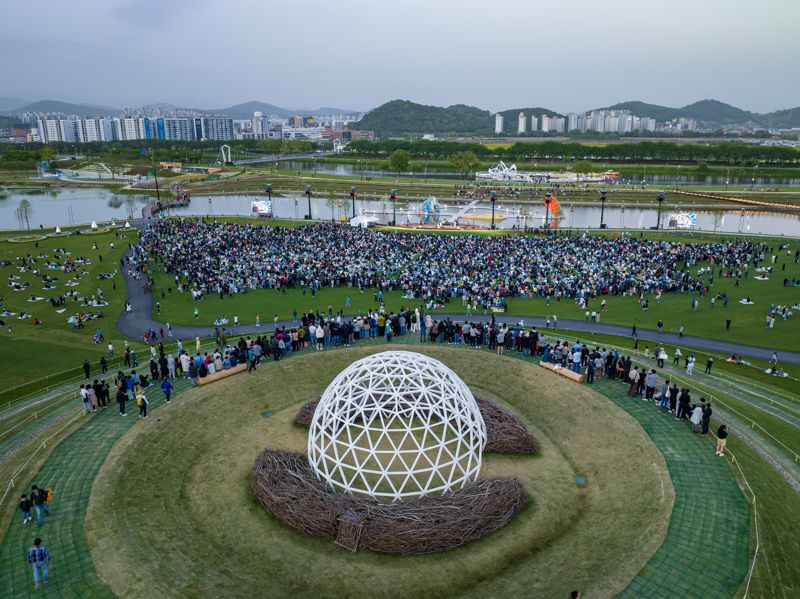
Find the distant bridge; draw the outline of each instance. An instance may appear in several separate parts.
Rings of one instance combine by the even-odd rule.
[[[276,162],[287,161],[310,158],[325,158],[327,155],[335,153],[331,151],[324,152],[320,151],[316,151],[312,152],[307,152],[303,153],[261,156],[253,158],[235,160],[231,163],[237,166],[251,164]]]

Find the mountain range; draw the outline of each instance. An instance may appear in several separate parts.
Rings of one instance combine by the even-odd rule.
[[[208,109],[187,108],[164,102],[147,104],[140,108],[182,111],[193,111],[211,114],[224,114],[239,119],[250,119],[255,111],[261,112],[265,115],[276,115],[281,117],[302,116],[309,116],[323,114],[358,114],[358,111],[328,107],[322,107],[314,110],[304,109],[296,110],[284,108],[258,101],[252,101],[224,108]],[[88,104],[79,104],[53,100],[42,100],[31,103],[18,99],[0,97],[0,112],[10,114],[18,114],[24,112],[57,113],[81,116],[119,116],[122,111],[118,108],[107,107]]]
[[[429,106],[404,100],[392,100],[368,112],[360,122],[350,127],[368,130],[373,130],[382,135],[402,135],[432,133],[442,135],[484,135],[494,133],[494,113],[471,106],[457,105],[446,107]],[[704,100],[679,108],[675,108],[636,101],[625,102],[601,108],[595,110],[629,110],[634,116],[655,118],[660,123],[683,117],[696,120],[706,126],[717,127],[728,125],[754,125],[766,128],[800,127],[800,107],[761,114],[750,112],[716,100]],[[541,120],[542,115],[564,116],[557,111],[541,107],[504,110],[500,112],[504,117],[504,132],[510,134],[516,133],[519,112],[525,113],[530,129],[530,117],[534,115]]]

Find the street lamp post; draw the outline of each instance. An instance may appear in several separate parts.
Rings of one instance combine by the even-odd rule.
[[[308,204],[308,213],[306,217],[307,220],[311,220],[311,213],[312,215],[311,206],[312,186],[310,185],[306,185],[305,190],[305,195],[307,196]]]
[[[657,216],[657,223],[655,229],[657,230],[661,228],[661,215],[662,205],[664,201],[666,196],[664,191],[659,191],[657,194],[658,209]]]
[[[268,196],[269,201],[270,203],[270,208],[272,205],[272,184],[267,184],[265,190]]]
[[[756,173],[757,165],[754,165],[753,167],[752,180],[751,191],[754,191],[755,189],[756,177]]]
[[[605,190],[601,190],[600,193],[601,206],[600,229],[606,228],[606,225],[604,223],[604,208],[607,197],[607,193]]]
[[[390,198],[392,202],[393,211],[392,222],[391,221],[392,226],[396,226],[396,205],[397,193],[398,193],[397,189],[390,189]]]
[[[350,195],[352,204],[352,217],[355,218],[356,216],[356,210],[355,203],[357,195],[356,186],[352,186],[350,191]]]
[[[491,229],[494,230],[495,228],[495,215],[496,195],[496,191],[492,190],[490,194],[490,199],[492,206],[492,212]]]
[[[550,193],[546,193],[544,201],[546,208],[545,215],[544,227],[546,231],[548,229],[549,213],[549,206],[552,200],[552,196]]]

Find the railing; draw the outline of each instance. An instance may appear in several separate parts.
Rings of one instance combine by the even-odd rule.
[[[47,448],[48,442],[74,423],[79,418],[83,416],[83,410],[79,411],[63,425],[38,445],[25,462],[15,469],[11,475],[4,492],[0,500],[0,508],[2,506],[9,493],[14,486],[14,482],[20,475],[37,454]]]
[[[698,387],[703,383],[693,380],[689,380],[678,375],[670,374],[671,379],[681,382],[684,386],[692,388],[722,406],[726,409],[740,417],[754,429],[757,429],[783,448],[793,459],[795,463],[800,462],[800,454],[773,435],[752,418],[743,414],[739,411],[727,404],[717,395],[709,391],[707,387],[705,391]],[[620,350],[626,354],[631,356],[631,360],[641,365],[651,366],[637,355],[632,353],[630,349],[607,343],[602,343],[603,347],[608,347],[616,350]],[[577,341],[578,337],[567,335],[556,335],[554,337]]]

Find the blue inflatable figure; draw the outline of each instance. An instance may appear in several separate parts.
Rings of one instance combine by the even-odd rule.
[[[429,196],[422,202],[422,220],[423,224],[428,224],[432,222],[438,223],[440,215],[440,206],[438,200],[433,196]]]

